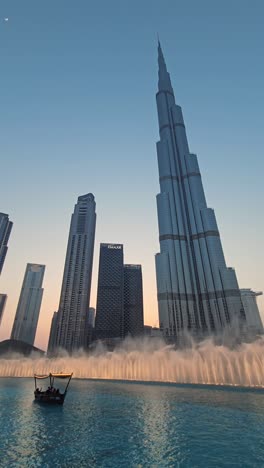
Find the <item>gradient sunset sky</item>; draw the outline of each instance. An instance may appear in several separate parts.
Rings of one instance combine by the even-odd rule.
[[[145,323],[158,326],[154,254],[159,251],[156,205],[156,195],[159,191],[157,158],[155,144],[159,137],[155,98],[157,87],[157,31],[160,38],[178,104],[182,106],[191,153],[197,153],[208,205],[215,210],[227,264],[235,268],[240,286],[264,290],[264,262],[263,243],[264,221],[264,130],[264,95],[263,28],[264,4],[263,0],[223,0],[219,2],[208,0],[98,0],[2,0],[0,10],[0,129],[1,180],[0,185],[0,211],[9,214],[14,224],[6,260],[0,279],[0,292],[9,294],[0,332],[0,340],[9,338],[27,262],[45,264],[44,293],[35,345],[46,349],[52,315],[58,306],[71,215],[78,196],[90,192],[95,195],[97,216],[91,306],[96,306],[99,247],[100,242],[124,243],[125,263],[142,263],[143,277]],[[260,297],[259,306],[264,316],[264,300]]]

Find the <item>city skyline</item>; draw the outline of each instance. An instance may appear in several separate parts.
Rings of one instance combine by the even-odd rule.
[[[44,283],[45,291],[36,342],[39,347],[46,347],[52,315],[58,306],[67,237],[70,208],[78,195],[91,190],[95,194],[99,213],[95,250],[91,304],[95,306],[99,245],[106,240],[123,243],[126,247],[126,262],[143,264],[145,323],[158,324],[154,254],[159,250],[155,200],[158,184],[155,142],[158,138],[154,95],[156,88],[156,32],[158,28],[173,80],[177,101],[183,105],[191,149],[198,153],[207,198],[215,209],[228,263],[235,266],[240,287],[264,290],[262,238],[263,228],[262,203],[263,197],[261,152],[263,145],[262,129],[263,111],[261,104],[263,67],[259,60],[259,47],[262,31],[255,24],[261,16],[261,5],[253,11],[243,3],[238,18],[236,9],[226,2],[221,12],[215,11],[218,21],[217,28],[211,10],[204,7],[198,12],[193,2],[194,16],[189,16],[184,6],[171,7],[171,14],[161,15],[159,6],[154,2],[150,21],[145,21],[150,12],[138,3],[127,12],[121,7],[120,14],[123,20],[117,29],[103,20],[97,31],[87,16],[87,9],[82,1],[80,11],[66,9],[62,12],[54,4],[52,18],[44,12],[45,21],[40,21],[42,10],[37,15],[33,2],[29,9],[18,5],[16,13],[6,2],[9,22],[0,28],[4,67],[3,76],[3,138],[0,145],[6,179],[0,187],[1,211],[8,213],[14,224],[9,243],[9,250],[1,278],[1,289],[8,297],[0,331],[0,339],[9,338],[25,263],[39,261],[48,266]],[[181,39],[184,29],[180,22],[182,15],[189,21],[191,32],[186,42]],[[112,15],[108,6],[105,11],[113,20],[118,3],[114,3]],[[69,47],[55,64],[58,54],[66,43]],[[19,44],[20,34],[26,31],[26,38]],[[94,89],[100,87],[100,95],[93,97]],[[72,173],[78,171],[78,180],[72,181]],[[58,32],[62,39],[53,48]],[[24,66],[17,56],[21,49]],[[263,297],[259,302],[263,318]],[[66,64],[73,61],[74,66],[71,70]],[[244,117],[244,112],[251,115],[250,121]],[[94,6],[92,12],[95,16],[99,13]],[[19,169],[16,174],[13,170],[15,163]],[[82,61],[85,56],[91,68]],[[49,39],[42,42],[48,31]],[[234,235],[239,232],[239,243]],[[107,70],[107,83],[103,78]],[[7,198],[7,192],[15,187]],[[223,25],[226,33],[222,38]],[[133,30],[137,24],[137,35]],[[43,92],[39,96],[39,85]],[[74,44],[69,41],[74,36]]]

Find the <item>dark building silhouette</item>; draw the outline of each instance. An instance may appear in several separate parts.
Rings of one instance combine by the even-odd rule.
[[[85,339],[83,347],[86,349],[90,346],[93,340],[94,333],[95,315],[95,308],[91,307],[89,307],[89,308],[86,315],[85,328]]]
[[[54,351],[55,347],[56,339],[57,325],[58,313],[54,311],[51,325],[49,338],[48,347],[48,352],[51,353]]]
[[[143,335],[144,331],[143,312],[143,298],[142,275],[141,265],[124,265],[124,336],[130,335],[133,337]]]
[[[10,234],[12,229],[13,223],[9,221],[9,217],[7,214],[1,213],[0,214],[0,274],[1,274],[8,248],[8,242]]]
[[[91,307],[90,306],[88,312],[87,317],[87,321],[89,326],[93,328],[94,328],[95,320],[95,308]]]
[[[104,339],[123,338],[124,334],[123,312],[124,312],[123,304],[124,288],[124,274],[123,251],[123,245],[119,244],[100,244],[100,255],[98,281],[97,300],[95,326],[95,335],[96,339]]]
[[[1,324],[1,323],[3,316],[4,311],[7,299],[7,295],[5,294],[1,294],[0,292],[0,326]]]
[[[9,353],[18,353],[25,356],[29,356],[32,353],[37,353],[40,355],[44,355],[44,351],[28,343],[19,340],[9,339],[0,342],[0,356],[3,356],[3,358],[8,359],[8,358],[12,359],[12,354]]]

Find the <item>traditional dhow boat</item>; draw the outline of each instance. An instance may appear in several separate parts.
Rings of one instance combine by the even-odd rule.
[[[53,404],[57,404],[62,405],[64,402],[70,381],[72,377],[73,373],[69,374],[63,373],[50,373],[47,375],[40,375],[34,374],[35,384],[35,392],[34,390],[35,401],[43,403]],[[61,392],[60,389],[55,387],[54,384],[55,379],[68,379],[64,392]],[[45,390],[43,390],[37,386],[37,380],[49,379],[51,385]]]

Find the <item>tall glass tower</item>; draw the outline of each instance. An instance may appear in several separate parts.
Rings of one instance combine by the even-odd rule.
[[[96,220],[96,215],[95,210],[96,206],[93,194],[89,193],[83,196],[79,196],[72,215],[68,243],[62,285],[59,307],[57,315],[51,328],[51,334],[49,342],[49,350],[61,347],[70,352],[85,345],[86,341],[85,336],[86,324],[86,320],[89,308],[91,284]],[[53,331],[56,324],[56,332]]]
[[[143,296],[142,273],[141,265],[137,265],[125,264],[124,267],[124,336],[129,335],[133,337],[143,335],[144,331],[143,304]]]
[[[159,77],[156,99],[158,114],[160,140],[157,145],[160,187],[160,192],[157,196],[157,205],[159,229],[160,252],[156,256],[156,273],[160,327],[165,336],[176,336],[187,330],[194,334],[216,333],[234,320],[246,319],[234,268],[227,268],[224,256],[218,228],[213,209],[207,207],[197,157],[189,151],[184,122],[181,107],[176,104],[169,74],[167,70],[161,47],[159,42],[158,49]]]
[[[0,214],[0,275],[1,273],[5,259],[8,248],[8,242],[10,234],[12,229],[13,223],[9,221],[9,217],[7,214],[1,213]]]
[[[31,345],[34,345],[35,336],[38,322],[43,293],[42,285],[45,269],[45,265],[33,264],[27,264],[26,270],[19,299],[11,335],[11,339],[22,341]]]
[[[100,246],[100,254],[98,280],[97,299],[95,325],[95,331],[96,339],[103,339],[124,338],[124,272],[123,249],[123,244],[108,244],[102,243]]]

